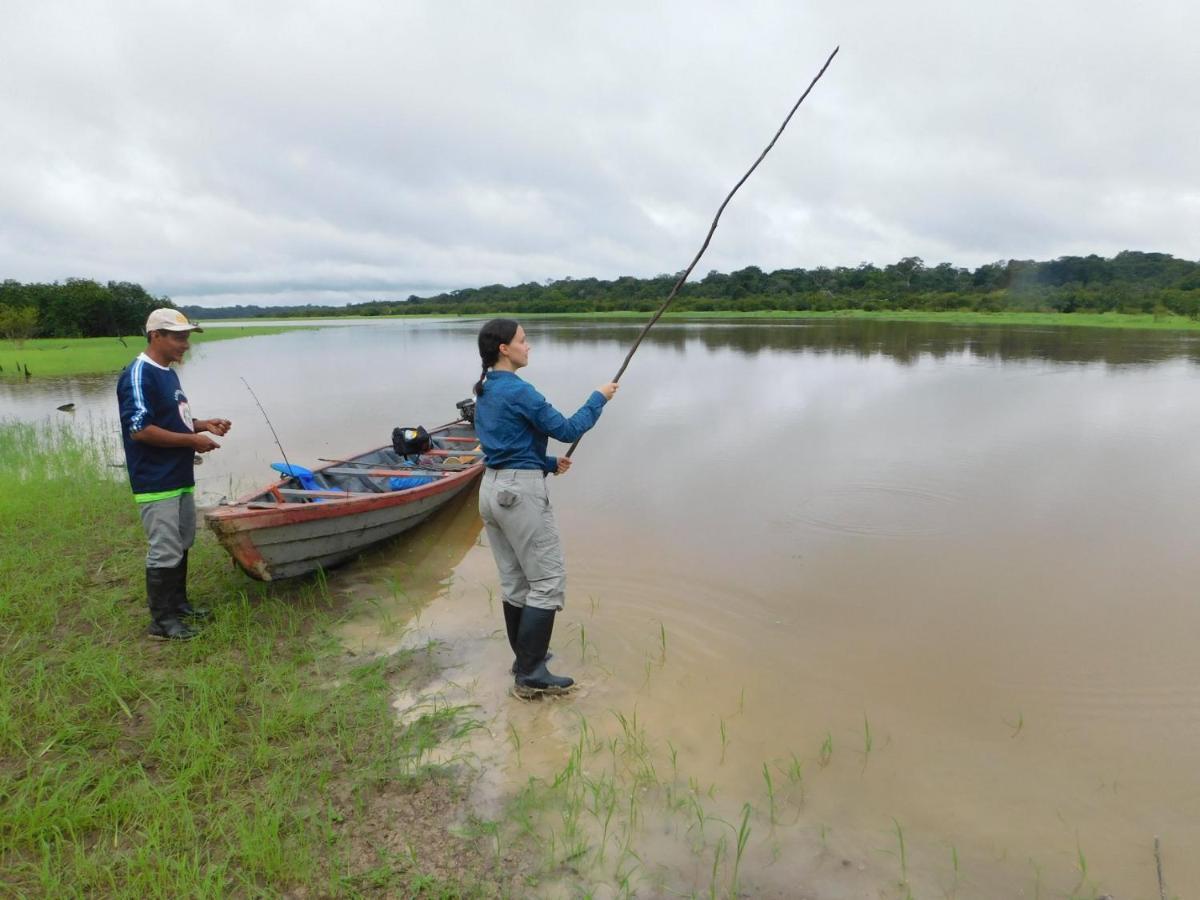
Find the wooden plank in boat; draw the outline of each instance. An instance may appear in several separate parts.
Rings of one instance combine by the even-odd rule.
[[[373,492],[356,492],[333,490],[306,490],[300,489],[278,488],[277,493],[286,496],[343,499],[347,499],[379,496]]]
[[[376,469],[365,468],[359,469],[334,467],[319,470],[321,474],[344,476],[382,477],[403,476],[433,476],[440,477],[449,475],[462,470],[448,467],[444,469],[419,469],[415,468],[397,469],[380,468]]]

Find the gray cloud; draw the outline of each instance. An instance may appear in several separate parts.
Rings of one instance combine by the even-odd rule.
[[[1200,224],[1200,118],[1200,56],[1193,47],[1200,11],[1178,0],[1127,6],[1109,2],[1009,3],[987,7],[929,0],[912,3],[612,3],[590,8],[545,2],[425,4],[54,3],[10,1],[0,45],[9,79],[0,95],[6,138],[0,145],[0,276],[29,280],[78,276],[132,280],[183,303],[345,302],[501,282],[678,271],[692,258],[720,200],[765,144],[831,48],[840,41],[843,51],[771,155],[728,210],[701,269],[886,263],[910,254],[967,266],[1002,259],[1154,248],[1194,259]]]

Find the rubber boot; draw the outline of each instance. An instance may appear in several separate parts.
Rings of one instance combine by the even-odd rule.
[[[506,602],[502,602],[508,639],[514,655],[518,655],[518,634],[523,608],[515,606]],[[516,675],[517,670],[517,662],[515,658],[509,673]],[[553,657],[553,653],[547,652],[544,659],[548,660]]]
[[[206,620],[211,617],[211,612],[207,608],[193,607],[188,600],[187,593],[188,551],[184,550],[181,564],[175,568],[176,576],[175,592],[176,596],[176,604],[175,609],[177,618],[181,619]]]
[[[514,691],[519,697],[528,698],[545,693],[564,693],[575,684],[572,679],[551,674],[546,667],[546,656],[554,625],[555,611],[526,606],[522,611],[518,630],[517,649],[517,668]]]
[[[154,638],[166,640],[189,640],[196,636],[196,632],[181,623],[175,612],[175,587],[176,569],[158,568],[146,568],[146,587],[151,619],[149,635]]]
[[[504,617],[508,640],[515,657],[517,653],[519,626],[524,608],[515,606],[506,602],[502,602]],[[515,673],[516,665],[514,661],[513,672]]]

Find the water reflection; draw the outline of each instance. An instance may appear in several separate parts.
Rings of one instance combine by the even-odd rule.
[[[882,356],[907,365],[926,357],[937,359],[960,357],[997,361],[1041,360],[1064,363],[1100,362],[1111,365],[1146,364],[1180,357],[1200,363],[1200,335],[1111,329],[1028,326],[993,326],[836,319],[744,322],[660,323],[645,338],[651,345],[683,352],[696,344],[710,351],[730,349],[750,355],[769,350],[847,354],[859,357]],[[585,342],[609,341],[629,346],[642,324],[555,323],[547,319],[536,324],[539,331],[572,341]]]
[[[420,614],[426,606],[445,595],[453,583],[455,571],[471,548],[479,543],[482,523],[477,513],[478,487],[478,482],[438,511],[419,527],[360,555],[357,559],[331,574],[331,587],[350,603],[353,615],[342,624],[341,634],[346,647],[354,652],[392,653],[404,646],[420,645]]]
[[[1101,363],[1112,366],[1145,365],[1177,359],[1200,363],[1200,334],[1109,329],[1024,326],[990,326],[830,319],[757,322],[661,322],[647,335],[644,345],[682,357],[692,350],[728,351],[751,356],[771,351],[886,358],[908,367],[926,359],[1000,363],[1032,360],[1056,363]],[[274,371],[265,377],[285,378],[296,369],[309,370],[331,384],[349,387],[356,372],[347,368],[347,353],[361,352],[365,361],[380,367],[369,374],[374,381],[402,380],[406,354],[415,335],[420,337],[422,357],[434,346],[454,350],[461,366],[463,346],[479,328],[477,319],[406,320],[328,320],[338,328],[277,336],[276,340],[242,339],[236,343],[264,354]],[[93,406],[111,399],[116,374],[24,381],[0,380],[0,415],[30,418],[47,414],[63,403],[85,400]],[[643,325],[640,321],[596,322],[528,318],[530,337],[545,338],[558,345],[605,346],[614,358],[613,370]],[[197,345],[191,358],[228,358],[240,355],[224,344]],[[181,373],[196,367],[186,362]]]

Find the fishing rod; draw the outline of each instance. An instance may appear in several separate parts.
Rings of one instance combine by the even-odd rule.
[[[274,428],[265,410],[256,394],[248,383],[245,378],[240,376],[240,379],[250,392],[262,414],[275,440],[277,446],[283,456],[285,465],[288,467],[288,474],[294,477],[295,471],[291,465]]]
[[[719,207],[701,247],[689,265],[678,278],[665,301],[643,328],[627,354],[620,368],[612,380],[618,382],[628,366],[635,352],[650,329],[661,317],[670,305],[708,247],[722,214],[734,195],[748,179],[775,144],[799,107],[823,75],[840,49],[840,45],[834,49],[808,87],[793,106],[770,142],[746,172],[727,195]],[[564,455],[570,458],[582,439],[582,437],[574,442]]]

